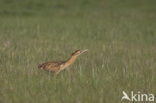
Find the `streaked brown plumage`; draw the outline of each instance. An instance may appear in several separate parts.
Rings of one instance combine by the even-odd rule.
[[[78,50],[73,53],[72,53],[71,57],[67,60],[62,62],[47,62],[39,65],[38,68],[43,69],[47,71],[49,71],[53,72],[57,74],[61,71],[65,69],[72,64],[79,55],[87,51],[87,49],[85,50]]]

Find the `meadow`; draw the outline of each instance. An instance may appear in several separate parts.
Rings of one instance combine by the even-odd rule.
[[[156,0],[103,0],[99,1],[93,0],[76,0],[78,1],[70,0],[26,0],[24,1],[20,0],[1,0],[0,3],[0,103],[121,103],[122,90],[130,93],[131,91],[145,93],[152,93],[156,95],[156,10]],[[38,64],[48,61],[54,61],[65,60],[70,57],[71,53],[78,49],[88,49],[89,51],[78,58],[73,65],[55,77],[52,73],[37,69]],[[126,99],[123,103],[127,103]]]

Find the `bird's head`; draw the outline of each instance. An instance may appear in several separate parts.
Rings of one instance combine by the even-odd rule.
[[[73,55],[71,56],[78,56],[83,53],[89,50],[87,49],[83,50],[77,50],[71,54]]]

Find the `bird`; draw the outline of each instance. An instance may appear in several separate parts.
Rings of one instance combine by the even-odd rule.
[[[39,69],[43,69],[47,71],[52,72],[56,74],[57,74],[64,70],[72,64],[73,64],[73,63],[76,59],[76,58],[82,54],[83,53],[89,50],[87,49],[83,50],[77,50],[74,52],[72,54],[69,59],[68,59],[64,61],[60,61],[56,62],[57,61],[51,62],[46,62],[42,64],[39,64],[38,67]]]
[[[126,92],[124,90],[123,92],[123,96],[121,100],[122,102],[123,99],[127,99],[127,100],[131,101]]]

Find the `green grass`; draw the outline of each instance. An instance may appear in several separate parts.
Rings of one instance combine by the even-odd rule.
[[[156,72],[156,12],[155,0],[107,0],[103,1],[87,0],[81,0],[77,1],[71,0],[67,1],[63,0],[58,0],[54,1],[48,0],[43,1],[41,0],[1,0],[0,3],[0,103],[120,103],[123,90],[127,92],[133,91],[135,92],[139,91],[142,93],[151,93],[156,94],[156,80],[155,76]],[[78,49],[85,49],[89,49],[88,53],[81,55],[69,69],[65,70],[55,77],[51,74],[37,68],[38,64],[48,61],[57,60],[65,60],[70,56],[72,52]]]

